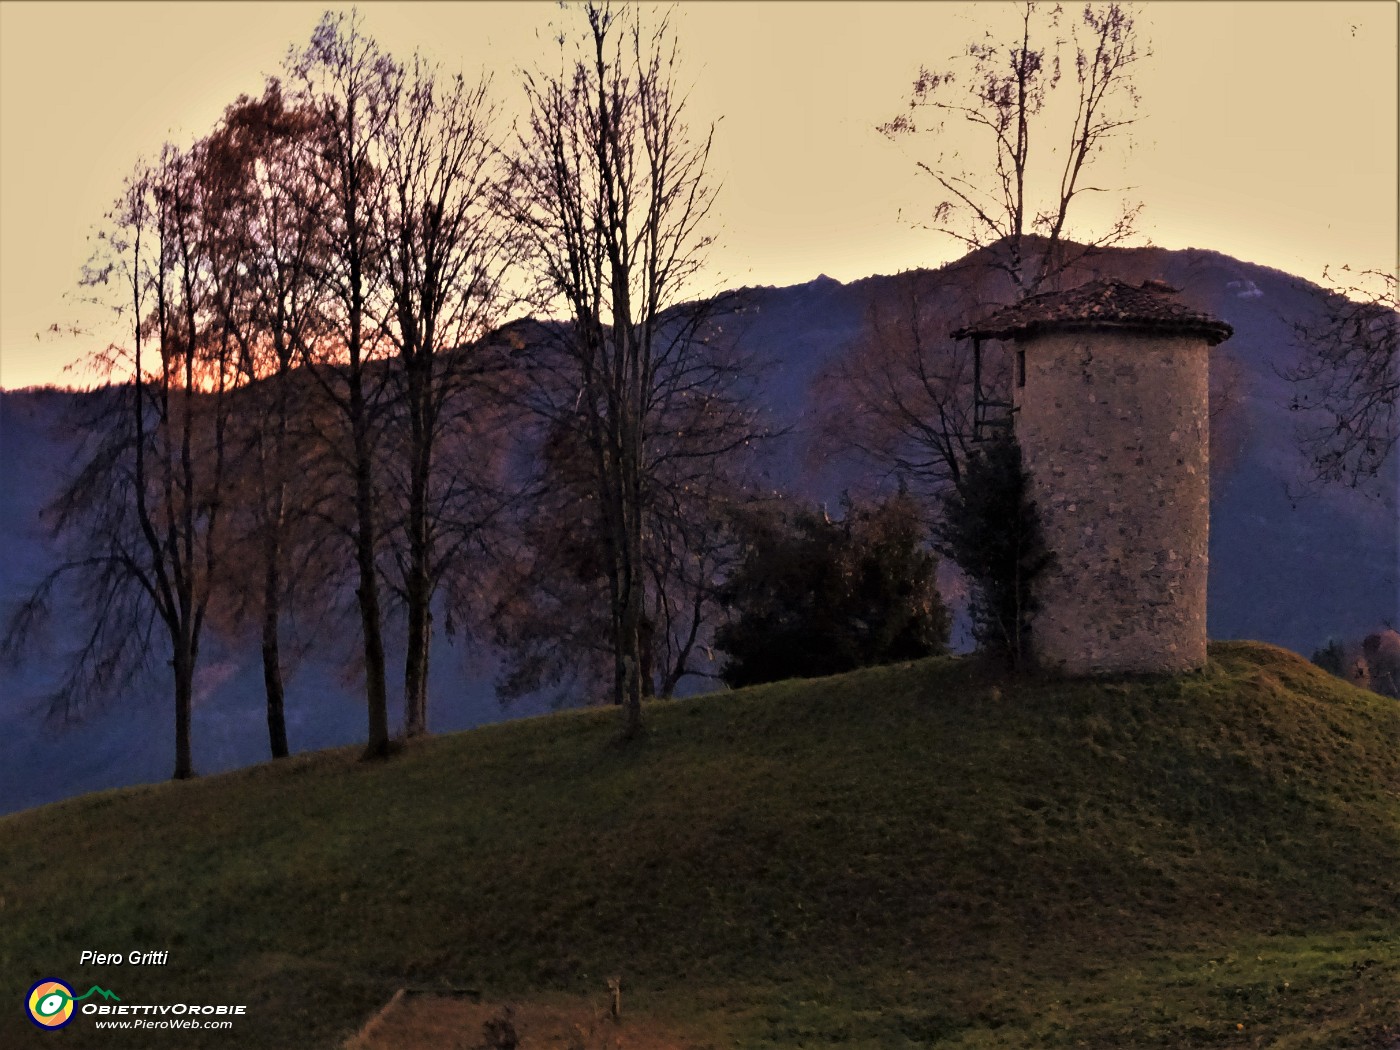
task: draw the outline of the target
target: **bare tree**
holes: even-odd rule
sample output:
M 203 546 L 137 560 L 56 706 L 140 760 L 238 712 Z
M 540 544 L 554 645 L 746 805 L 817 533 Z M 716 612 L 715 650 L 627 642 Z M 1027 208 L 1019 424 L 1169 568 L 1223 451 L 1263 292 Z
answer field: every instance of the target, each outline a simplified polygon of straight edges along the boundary
M 415 736 L 427 731 L 427 684 L 434 598 L 449 560 L 498 507 L 479 468 L 496 460 L 491 433 L 481 426 L 489 384 L 504 363 L 486 337 L 510 304 L 502 282 L 513 258 L 514 243 L 500 212 L 502 165 L 491 131 L 496 115 L 484 81 L 469 87 L 461 76 L 445 77 L 416 54 L 385 124 L 383 151 L 385 195 L 378 218 L 391 320 L 387 330 L 397 351 L 397 406 L 406 435 L 402 444 L 403 469 L 397 471 L 403 514 L 394 531 L 404 542 L 394 544 L 395 584 L 408 614 L 404 685 L 405 735 Z M 448 426 L 473 429 L 475 447 L 459 448 L 449 470 L 435 469 L 441 435 Z
M 72 584 L 87 625 L 85 638 L 51 700 L 51 712 L 72 716 L 84 703 L 109 696 L 131 684 L 149 663 L 157 630 L 165 629 L 174 691 L 176 780 L 193 776 L 191 721 L 195 674 L 223 538 L 229 393 L 237 379 L 229 336 L 214 303 L 229 292 L 218 283 L 231 277 L 219 264 L 220 246 L 214 234 L 219 217 L 209 185 L 204 144 L 187 151 L 167 146 L 155 165 L 139 165 L 117 202 L 86 281 L 115 291 L 115 308 L 130 324 L 130 344 L 110 346 L 95 363 L 118 382 L 83 399 L 77 429 L 85 438 L 78 470 L 46 511 L 66 556 L 39 584 L 11 622 L 7 648 L 16 653 L 49 612 L 64 586 Z
M 1321 298 L 1319 319 L 1296 322 L 1293 327 L 1300 360 L 1283 374 L 1296 385 L 1290 407 L 1307 417 L 1298 429 L 1298 439 L 1311 464 L 1317 481 L 1358 487 L 1381 477 L 1384 464 L 1393 456 L 1400 433 L 1400 412 L 1396 412 L 1400 391 L 1400 301 L 1397 297 L 1397 274 L 1374 271 L 1355 273 L 1343 266 L 1343 274 Z
M 1151 52 L 1140 45 L 1131 6 L 1117 3 L 1086 4 L 1079 19 L 1071 21 L 1068 37 L 1061 37 L 1061 10 L 1028 0 L 1020 5 L 1020 30 L 1006 43 L 987 34 L 939 69 L 922 68 L 905 112 L 879 128 L 894 141 L 931 131 L 940 147 L 935 159 L 916 162 L 937 184 L 940 196 L 929 225 L 971 250 L 999 247 L 989 261 L 1011 279 L 1018 299 L 1034 293 L 1083 252 L 1122 242 L 1131 235 L 1141 205 L 1125 203 L 1119 217 L 1097 238 L 1069 227 L 1073 205 L 1082 195 L 1109 191 L 1085 180 L 1109 143 L 1123 138 L 1135 122 L 1138 103 L 1133 67 Z M 1053 105 L 1066 65 L 1073 61 L 1073 110 L 1059 126 L 1044 126 L 1060 109 Z
M 316 131 L 315 113 L 287 106 L 279 83 L 274 78 L 259 99 L 241 98 L 228 108 L 220 125 L 207 139 L 208 168 L 215 187 L 223 273 L 243 278 L 222 283 L 227 292 L 217 302 L 221 322 L 237 344 L 237 362 L 246 387 L 234 416 L 239 458 L 226 567 L 241 576 L 227 591 L 234 622 L 252 613 L 258 621 L 271 753 L 274 758 L 287 756 L 282 628 L 287 602 L 309 583 L 324 584 L 331 572 L 308 573 L 318 543 L 307 531 L 309 490 L 306 460 L 312 444 L 297 423 L 306 417 L 310 388 L 295 368 L 321 334 L 323 289 L 318 274 L 325 264 L 324 207 L 315 185 L 303 177 L 299 158 Z M 258 588 L 245 586 L 250 577 L 260 581 Z M 244 544 L 252 547 L 249 557 L 241 557 Z
M 504 661 L 497 692 L 506 700 L 549 688 L 556 704 L 576 703 L 605 693 L 613 671 L 607 536 L 597 500 L 584 428 L 553 427 L 537 452 L 541 470 L 512 522 L 513 534 L 498 568 L 491 619 Z M 664 468 L 652 474 L 642 551 L 645 568 L 638 652 L 642 696 L 672 697 L 685 678 L 717 676 L 712 651 L 713 634 L 723 615 L 719 586 L 739 554 L 732 522 L 736 508 L 752 501 L 752 488 L 744 483 L 742 454 L 700 458 L 705 468 L 680 477 Z
M 325 447 L 341 461 L 353 511 L 346 526 L 355 556 L 368 718 L 367 758 L 384 758 L 391 752 L 381 600 L 377 564 L 379 533 L 375 461 L 383 420 L 388 369 L 376 364 L 391 348 L 384 326 L 386 314 L 381 214 L 385 195 L 381 147 L 402 84 L 403 72 L 363 31 L 360 16 L 326 13 L 306 49 L 290 58 L 290 71 L 299 87 L 298 102 L 317 114 L 317 134 L 302 155 L 302 176 L 323 199 L 326 254 L 320 275 L 327 291 L 326 334 L 316 345 L 305 347 L 305 361 L 336 411 L 345 440 L 332 436 Z
M 530 110 L 515 159 L 519 226 L 533 253 L 543 306 L 561 306 L 571 322 L 530 361 L 533 407 L 555 432 L 576 435 L 588 463 L 587 478 L 602 541 L 602 571 L 607 580 L 614 702 L 624 709 L 624 738 L 641 730 L 646 623 L 646 543 L 657 513 L 654 487 L 663 467 L 698 471 L 727 449 L 748 440 L 732 419 L 742 413 L 731 363 L 707 351 L 700 335 L 712 303 L 677 310 L 712 241 L 705 226 L 715 194 L 708 167 L 712 131 L 693 137 L 686 123 L 685 97 L 677 83 L 677 48 L 666 19 L 648 32 L 636 11 L 589 3 L 584 10 L 589 30 L 560 74 L 525 77 Z M 669 449 L 661 439 L 663 419 L 685 412 L 695 416 L 690 447 Z
M 938 272 L 900 275 L 891 294 L 872 296 L 864 332 L 821 380 L 827 399 L 844 407 L 832 415 L 823 442 L 828 449 L 841 449 L 898 477 L 926 496 L 964 487 L 967 459 L 979 430 L 978 393 L 984 406 L 1010 404 L 1010 360 L 1000 347 L 979 354 L 950 338 L 948 330 L 993 304 L 1036 294 L 1086 269 L 1087 256 L 1130 238 L 1141 206 L 1128 203 L 1099 236 L 1088 235 L 1074 224 L 1084 195 L 1108 192 L 1089 177 L 1108 145 L 1126 138 L 1137 118 L 1136 64 L 1151 53 L 1140 43 L 1132 10 L 1119 3 L 1088 5 L 1066 28 L 1060 7 L 1023 2 L 1015 36 L 1003 42 L 989 32 L 939 69 L 921 68 L 905 112 L 879 128 L 894 141 L 911 141 L 928 132 L 938 147 L 933 159 L 915 161 L 939 189 L 929 228 L 952 238 L 971 253 Z
M 973 397 L 974 365 L 970 347 L 947 338 L 955 319 L 965 315 L 966 302 L 956 299 L 962 281 L 942 271 L 905 273 L 872 290 L 863 328 L 856 340 L 819 375 L 818 395 L 829 408 L 819 425 L 819 448 L 825 453 L 855 454 L 861 461 L 909 485 L 922 498 L 930 498 L 950 487 L 961 489 L 973 437 Z M 990 358 L 983 385 L 995 389 L 1005 387 L 1009 379 L 1005 354 Z

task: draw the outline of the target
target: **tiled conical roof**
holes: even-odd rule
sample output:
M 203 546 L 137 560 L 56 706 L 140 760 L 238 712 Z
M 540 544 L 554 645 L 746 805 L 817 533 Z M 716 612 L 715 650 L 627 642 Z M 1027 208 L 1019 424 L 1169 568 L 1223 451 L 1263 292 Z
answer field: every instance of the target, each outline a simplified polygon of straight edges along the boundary
M 1136 286 L 1114 279 L 1102 279 L 1090 282 L 1068 291 L 1045 293 L 1030 297 L 1017 304 L 997 310 L 981 320 L 951 332 L 954 338 L 974 337 L 1004 339 L 1022 337 L 1044 331 L 1091 328 L 1111 328 L 1199 334 L 1212 346 L 1234 334 L 1231 325 L 1189 308 L 1174 298 L 1177 290 L 1159 281 L 1145 281 Z

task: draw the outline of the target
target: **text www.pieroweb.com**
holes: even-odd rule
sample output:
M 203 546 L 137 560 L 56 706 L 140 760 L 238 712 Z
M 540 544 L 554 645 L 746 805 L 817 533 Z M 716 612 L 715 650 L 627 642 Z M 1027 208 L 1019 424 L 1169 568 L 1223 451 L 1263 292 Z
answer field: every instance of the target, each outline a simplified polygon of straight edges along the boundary
M 102 1004 L 89 1004 L 82 1012 L 94 1016 L 94 1027 L 100 1029 L 127 1030 L 189 1030 L 193 1029 L 210 1030 L 231 1029 L 235 1025 L 231 1017 L 243 1015 L 247 1006 L 237 1005 L 204 1006 L 183 1004 L 165 1005 L 143 1004 L 125 1004 L 118 1006 Z M 158 1015 L 126 1017 L 120 1015 Z

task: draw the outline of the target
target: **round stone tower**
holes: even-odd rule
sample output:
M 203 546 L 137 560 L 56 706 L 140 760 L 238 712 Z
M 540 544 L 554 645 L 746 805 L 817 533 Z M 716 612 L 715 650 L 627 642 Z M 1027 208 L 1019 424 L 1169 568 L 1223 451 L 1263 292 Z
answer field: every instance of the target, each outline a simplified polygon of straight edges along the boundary
M 953 334 L 981 339 L 1014 340 L 1014 426 L 1048 546 L 1056 561 L 1036 583 L 1037 608 L 1030 623 L 1031 654 L 1039 667 L 1069 674 L 1179 672 L 1205 665 L 1209 513 L 1209 348 L 1232 335 L 1231 326 L 1180 304 L 1169 286 L 1152 280 L 1139 286 L 1099 279 L 1072 290 L 1034 296 Z

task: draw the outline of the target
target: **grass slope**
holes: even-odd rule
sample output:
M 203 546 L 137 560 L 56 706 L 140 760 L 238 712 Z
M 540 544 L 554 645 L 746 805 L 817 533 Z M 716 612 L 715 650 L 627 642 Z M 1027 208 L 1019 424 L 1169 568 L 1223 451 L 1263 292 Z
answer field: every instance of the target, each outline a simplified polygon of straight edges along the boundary
M 713 1045 L 921 1047 L 1391 1047 L 1400 1029 L 1400 704 L 1349 687 L 1284 651 L 1252 643 L 1216 644 L 1206 672 L 1174 679 L 1075 682 L 993 679 L 968 661 L 934 660 L 651 706 L 648 737 L 630 749 L 613 746 L 613 711 L 562 714 L 428 740 L 380 766 L 356 763 L 353 751 L 325 752 L 203 780 L 90 795 L 0 820 L 0 998 L 0 1046 L 333 1047 L 401 984 L 470 986 L 504 998 L 598 992 L 606 975 L 622 974 L 629 1009 L 669 1020 Z M 129 1002 L 235 1002 L 249 1005 L 233 1032 L 112 1034 L 81 1018 L 58 1036 L 33 1029 L 17 1007 L 32 981 L 50 976 L 114 989 Z M 169 949 L 166 967 L 78 967 L 87 950 Z

